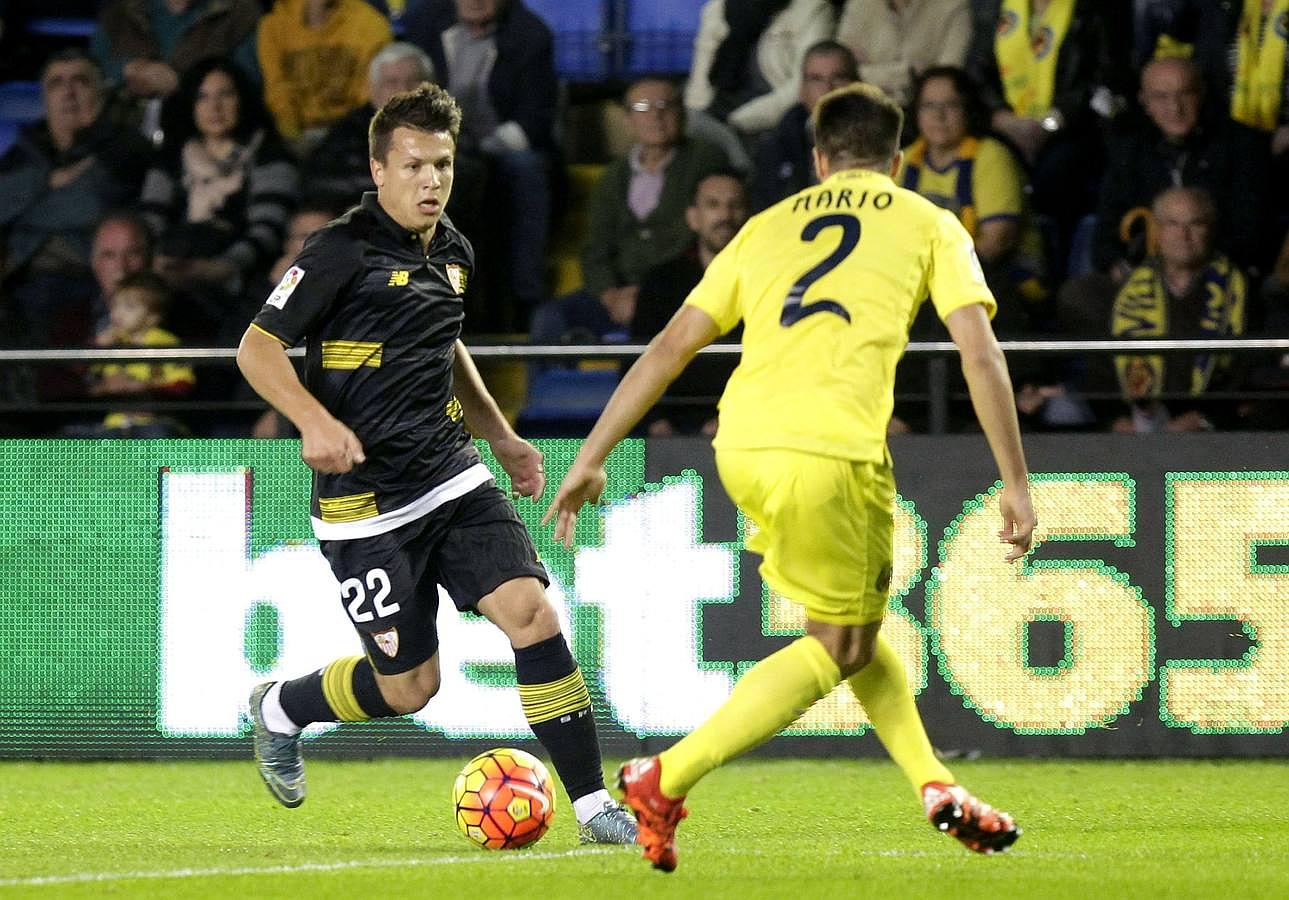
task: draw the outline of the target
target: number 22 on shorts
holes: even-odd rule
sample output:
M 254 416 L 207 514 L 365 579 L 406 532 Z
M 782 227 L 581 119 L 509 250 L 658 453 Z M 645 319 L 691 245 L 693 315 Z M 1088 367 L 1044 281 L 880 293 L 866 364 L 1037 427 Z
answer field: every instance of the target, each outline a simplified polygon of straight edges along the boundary
M 356 623 L 370 622 L 377 618 L 383 618 L 396 613 L 401 609 L 397 602 L 386 604 L 386 600 L 390 594 L 392 589 L 389 577 L 383 568 L 375 568 L 368 571 L 365 578 L 366 589 L 362 580 L 356 577 L 347 578 L 341 585 L 341 593 L 351 619 Z M 368 597 L 368 591 L 372 591 L 371 602 L 372 610 L 363 609 Z

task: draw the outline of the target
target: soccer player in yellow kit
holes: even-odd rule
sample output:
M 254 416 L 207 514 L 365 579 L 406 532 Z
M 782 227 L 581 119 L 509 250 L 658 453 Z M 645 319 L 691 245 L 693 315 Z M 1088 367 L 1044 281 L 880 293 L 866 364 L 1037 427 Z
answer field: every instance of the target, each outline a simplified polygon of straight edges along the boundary
M 558 539 L 571 546 L 576 516 L 584 503 L 597 502 L 606 482 L 603 461 L 700 349 L 743 320 L 743 355 L 721 398 L 715 448 L 719 475 L 730 496 L 758 526 L 747 547 L 763 556 L 760 573 L 771 588 L 806 607 L 807 635 L 761 661 L 739 680 L 726 703 L 697 729 L 658 756 L 628 761 L 618 775 L 627 802 L 637 814 L 645 857 L 665 872 L 676 867 L 675 827 L 686 814 L 683 797 L 704 774 L 779 732 L 846 678 L 885 747 L 913 784 L 933 825 L 981 853 L 1006 849 L 1020 834 L 1012 819 L 968 794 L 933 754 L 898 658 L 880 632 L 891 572 L 895 488 L 885 435 L 893 404 L 894 372 L 919 305 L 929 296 L 958 348 L 972 401 L 1004 482 L 1000 538 L 1012 562 L 1029 550 L 1036 522 L 1006 364 L 988 320 L 997 307 L 980 270 L 969 236 L 952 214 L 894 183 L 902 118 L 900 107 L 873 85 L 855 84 L 826 94 L 813 113 L 819 183 L 754 216 L 710 265 L 698 287 L 624 378 L 587 439 L 546 514 Z

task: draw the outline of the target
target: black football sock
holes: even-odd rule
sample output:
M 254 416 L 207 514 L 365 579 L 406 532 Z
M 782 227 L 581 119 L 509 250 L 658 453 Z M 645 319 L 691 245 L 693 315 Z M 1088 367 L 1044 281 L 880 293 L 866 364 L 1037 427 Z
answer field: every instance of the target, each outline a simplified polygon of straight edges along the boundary
M 379 690 L 371 664 L 366 657 L 356 656 L 338 659 L 321 669 L 303 677 L 281 683 L 280 702 L 284 714 L 300 727 L 316 722 L 357 721 L 398 715 L 385 701 Z
M 545 748 L 570 798 L 574 800 L 604 788 L 600 751 L 590 699 L 583 677 L 561 633 L 533 645 L 515 650 L 517 682 L 525 715 L 536 736 Z

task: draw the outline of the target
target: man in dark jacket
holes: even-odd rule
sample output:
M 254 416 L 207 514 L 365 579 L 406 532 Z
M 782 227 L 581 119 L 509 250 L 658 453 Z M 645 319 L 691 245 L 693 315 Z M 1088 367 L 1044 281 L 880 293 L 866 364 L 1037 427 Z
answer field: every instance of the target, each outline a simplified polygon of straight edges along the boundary
M 834 40 L 823 40 L 808 48 L 803 58 L 800 102 L 789 109 L 775 128 L 757 141 L 752 169 L 751 200 L 754 211 L 760 211 L 816 182 L 811 153 L 814 143 L 809 124 L 810 113 L 823 95 L 832 90 L 859 80 L 858 65 L 853 51 Z
M 646 344 L 661 332 L 700 280 L 716 255 L 728 245 L 748 218 L 747 197 L 741 176 L 734 169 L 719 169 L 698 180 L 684 217 L 696 239 L 684 252 L 648 270 L 642 278 L 629 331 L 632 341 Z M 716 432 L 716 400 L 737 363 L 736 356 L 696 358 L 668 388 L 666 394 L 644 419 L 650 437 L 700 433 L 710 436 Z M 741 336 L 741 328 L 736 328 L 720 340 L 737 344 Z
M 103 74 L 93 60 L 80 49 L 68 49 L 52 55 L 40 77 L 45 118 L 23 130 L 14 146 L 0 160 L 0 242 L 2 248 L 7 340 L 18 338 L 38 346 L 52 344 L 69 315 L 88 321 L 85 311 L 96 290 L 90 267 L 90 247 L 95 228 L 108 210 L 137 198 L 147 163 L 147 145 L 136 132 L 116 125 L 105 112 Z M 60 343 L 81 341 L 67 335 Z
M 1137 208 L 1148 208 L 1155 197 L 1167 187 L 1200 187 L 1208 191 L 1216 203 L 1219 249 L 1230 254 L 1242 267 L 1264 267 L 1274 248 L 1269 246 L 1267 197 L 1270 176 L 1267 137 L 1222 117 L 1207 118 L 1202 114 L 1204 89 L 1199 71 L 1191 60 L 1173 57 L 1153 60 L 1142 71 L 1140 98 L 1147 117 L 1113 138 L 1109 148 L 1109 164 L 1100 195 L 1094 250 L 1094 265 L 1120 282 L 1128 269 L 1146 255 L 1144 244 L 1134 254 L 1132 244 L 1119 238 L 1124 215 Z
M 401 20 L 405 39 L 428 52 L 439 82 L 456 98 L 464 113 L 457 158 L 475 156 L 487 161 L 493 173 L 489 182 L 497 202 L 488 206 L 504 210 L 505 220 L 483 233 L 469 235 L 483 258 L 493 249 L 483 237 L 493 235 L 504 240 L 503 258 L 481 268 L 508 272 L 508 284 L 492 286 L 513 295 L 512 308 L 492 310 L 497 325 L 511 328 L 523 323 L 547 294 L 545 263 L 550 222 L 552 173 L 558 162 L 554 138 L 558 85 L 554 67 L 553 36 L 548 26 L 518 0 L 421 0 L 409 4 Z

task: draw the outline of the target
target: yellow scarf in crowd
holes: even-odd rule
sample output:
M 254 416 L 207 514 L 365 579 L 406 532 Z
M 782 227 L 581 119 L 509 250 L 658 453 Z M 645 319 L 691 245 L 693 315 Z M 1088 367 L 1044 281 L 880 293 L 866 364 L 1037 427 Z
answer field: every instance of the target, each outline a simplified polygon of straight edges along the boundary
M 1113 336 L 1127 338 L 1161 338 L 1170 336 L 1169 300 L 1161 271 L 1154 265 L 1143 265 L 1133 271 L 1117 295 L 1113 306 L 1111 328 Z M 1207 303 L 1198 326 L 1204 338 L 1230 337 L 1244 333 L 1246 284 L 1243 273 L 1224 256 L 1218 256 L 1200 275 Z M 1163 355 L 1115 356 L 1115 365 L 1124 396 L 1135 401 L 1157 398 L 1165 389 L 1175 391 L 1182 389 L 1179 385 L 1164 385 L 1165 363 Z M 1199 353 L 1192 362 L 1190 383 L 1184 387 L 1191 395 L 1198 395 L 1205 390 L 1215 370 L 1229 366 L 1230 357 Z
M 1289 0 L 1274 0 L 1265 19 L 1262 10 L 1262 0 L 1245 0 L 1237 36 L 1237 64 L 1231 102 L 1231 117 L 1237 121 L 1265 131 L 1273 131 L 1277 126 L 1282 103 L 1286 42 L 1289 37 Z
M 1068 30 L 1077 0 L 1053 0 L 1036 20 L 1031 21 L 1031 0 L 1005 0 L 996 29 L 995 50 L 1006 101 L 1014 114 L 1039 119 L 1052 109 L 1059 50 Z

